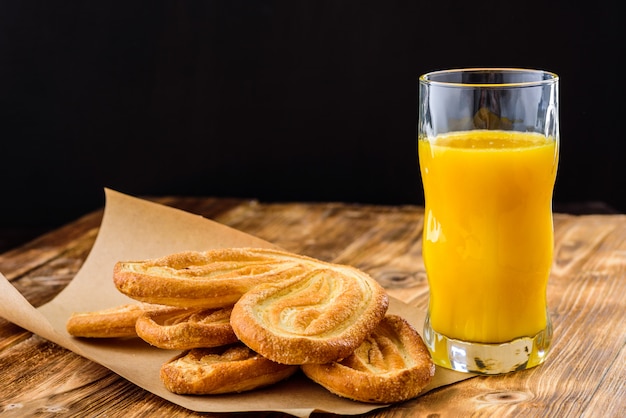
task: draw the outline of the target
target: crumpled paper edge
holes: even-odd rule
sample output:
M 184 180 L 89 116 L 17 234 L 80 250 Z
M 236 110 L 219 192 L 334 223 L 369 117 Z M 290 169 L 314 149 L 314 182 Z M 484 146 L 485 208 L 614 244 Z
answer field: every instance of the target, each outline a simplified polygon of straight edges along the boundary
M 282 412 L 299 417 L 307 417 L 315 411 L 350 415 L 366 413 L 386 406 L 356 402 L 340 398 L 302 376 L 285 381 L 264 389 L 240 394 L 201 397 L 176 395 L 166 390 L 158 379 L 158 367 L 177 353 L 145 346 L 141 341 L 92 341 L 72 338 L 65 330 L 65 323 L 71 312 L 96 310 L 132 301 L 115 289 L 111 278 L 112 266 L 117 260 L 144 259 L 185 250 L 203 250 L 214 248 L 251 246 L 258 247 L 277 247 L 270 243 L 213 221 L 184 211 L 122 194 L 110 189 L 105 189 L 106 203 L 102 224 L 92 250 L 72 282 L 50 302 L 36 309 L 6 280 L 0 280 L 0 315 L 12 322 L 38 335 L 102 365 L 144 389 L 171 402 L 197 412 L 240 412 L 271 411 Z M 469 375 L 438 368 L 435 378 L 422 393 L 444 385 L 467 379 Z M 415 325 L 423 323 L 423 314 L 392 298 L 389 312 L 397 311 Z M 145 357 L 149 349 L 153 367 L 139 371 L 125 366 Z M 283 396 L 278 397 L 279 402 L 272 404 L 267 401 L 280 390 Z M 119 364 L 121 359 L 128 363 Z

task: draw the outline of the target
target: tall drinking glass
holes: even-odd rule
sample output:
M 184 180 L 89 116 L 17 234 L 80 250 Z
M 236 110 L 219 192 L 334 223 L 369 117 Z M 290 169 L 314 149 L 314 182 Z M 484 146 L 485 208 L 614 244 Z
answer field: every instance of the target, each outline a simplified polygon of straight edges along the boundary
M 418 152 L 425 199 L 425 216 L 423 234 L 423 256 L 429 284 L 430 297 L 423 335 L 436 364 L 454 370 L 484 374 L 497 374 L 530 368 L 544 362 L 551 342 L 552 328 L 547 306 L 546 291 L 552 263 L 554 238 L 553 230 L 552 201 L 559 150 L 558 75 L 540 70 L 489 68 L 471 68 L 440 71 L 424 74 L 419 79 Z

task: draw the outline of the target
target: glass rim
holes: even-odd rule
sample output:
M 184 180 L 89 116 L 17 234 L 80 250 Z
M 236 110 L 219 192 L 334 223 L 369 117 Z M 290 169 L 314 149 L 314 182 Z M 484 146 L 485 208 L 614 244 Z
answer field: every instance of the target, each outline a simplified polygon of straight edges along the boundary
M 433 71 L 422 74 L 419 78 L 420 84 L 443 87 L 487 88 L 529 87 L 556 83 L 560 79 L 556 73 L 539 69 L 508 67 L 469 67 L 467 68 L 457 68 Z M 482 73 L 519 74 L 530 74 L 541 75 L 541 78 L 536 80 L 508 82 L 493 82 L 480 83 L 434 80 L 433 77 L 449 74 L 459 74 L 462 73 L 475 74 Z

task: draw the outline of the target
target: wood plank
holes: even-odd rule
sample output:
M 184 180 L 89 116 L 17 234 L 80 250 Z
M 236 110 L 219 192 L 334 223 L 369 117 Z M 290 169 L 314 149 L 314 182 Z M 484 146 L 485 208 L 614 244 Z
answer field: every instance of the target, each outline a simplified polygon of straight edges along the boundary
M 73 222 L 45 234 L 21 246 L 0 255 L 0 271 L 10 280 L 20 277 L 58 257 L 67 249 L 81 244 L 73 241 L 86 239 L 85 245 L 91 248 L 102 219 L 102 211 L 96 211 L 80 218 Z
M 548 289 L 549 306 L 555 329 L 553 348 L 546 364 L 534 369 L 504 376 L 478 377 L 428 393 L 417 399 L 366 415 L 371 417 L 456 416 L 595 416 L 599 410 L 606 417 L 621 417 L 625 409 L 625 348 L 626 330 L 623 317 L 626 288 L 626 215 L 599 215 L 577 216 L 557 214 L 555 218 L 555 262 Z M 428 288 L 421 255 L 421 233 L 423 209 L 419 207 L 394 207 L 325 203 L 321 204 L 283 203 L 265 204 L 254 201 L 167 197 L 156 201 L 211 218 L 279 245 L 286 249 L 326 260 L 352 264 L 368 272 L 385 286 L 391 294 L 420 309 L 427 307 Z M 161 414 L 181 416 L 225 416 L 221 414 L 196 414 L 157 398 L 97 365 L 0 319 L 0 368 L 14 383 L 8 391 L 0 391 L 0 407 L 4 408 L 2 416 L 23 416 L 24 411 L 35 411 L 40 414 L 83 412 L 89 415 L 108 414 L 124 411 L 124 416 L 144 416 L 158 409 Z M 0 269 L 35 307 L 53 298 L 73 277 L 89 252 L 97 234 L 101 213 L 93 213 L 0 257 Z M 268 412 L 265 416 L 282 417 L 287 415 Z

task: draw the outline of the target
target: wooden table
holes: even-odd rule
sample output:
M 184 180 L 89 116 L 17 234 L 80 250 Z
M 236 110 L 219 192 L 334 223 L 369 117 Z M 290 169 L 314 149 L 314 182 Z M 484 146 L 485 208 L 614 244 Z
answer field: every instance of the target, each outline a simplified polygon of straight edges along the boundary
M 366 417 L 458 417 L 462 416 L 603 417 L 626 417 L 626 319 L 626 215 L 577 215 L 555 214 L 556 253 L 547 295 L 554 326 L 554 338 L 551 352 L 545 364 L 537 368 L 503 376 L 475 377 L 453 385 L 437 389 L 414 400 L 372 412 Z M 424 208 L 413 206 L 394 207 L 342 204 L 266 203 L 232 199 L 165 197 L 150 200 L 202 215 L 279 245 L 288 250 L 326 260 L 354 265 L 371 274 L 396 298 L 425 310 L 428 298 L 428 289 L 421 256 L 421 231 Z M 221 417 L 225 414 L 199 414 L 170 403 L 128 382 L 105 368 L 0 318 L 0 367 L 2 378 L 0 397 L 0 417 L 46 416 L 55 417 L 80 416 L 142 416 Z M 23 246 L 0 255 L 0 270 L 34 307 L 50 300 L 70 282 L 83 263 L 93 244 L 102 218 L 102 211 L 96 211 Z M 240 416 L 286 417 L 283 413 L 268 412 Z

